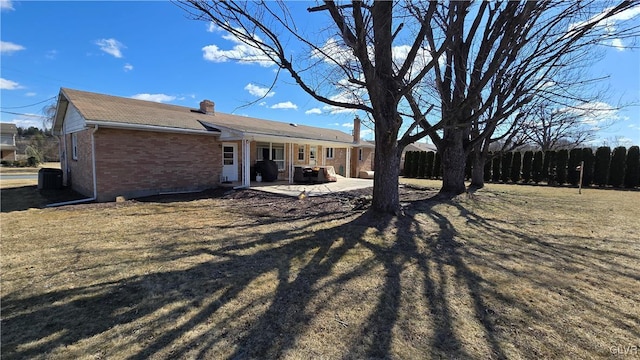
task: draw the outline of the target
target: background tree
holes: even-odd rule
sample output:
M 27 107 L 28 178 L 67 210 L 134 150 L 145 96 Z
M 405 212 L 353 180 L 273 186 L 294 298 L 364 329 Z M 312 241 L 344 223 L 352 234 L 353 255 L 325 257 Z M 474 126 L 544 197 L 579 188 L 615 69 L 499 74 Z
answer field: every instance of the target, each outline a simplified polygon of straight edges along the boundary
M 625 188 L 632 188 L 636 187 L 640 185 L 640 148 L 637 146 L 631 146 L 628 151 L 627 156 L 626 162 L 625 183 Z
M 542 179 L 543 153 L 542 151 L 541 151 L 535 151 L 532 166 L 532 179 L 536 184 L 543 180 Z
M 315 99 L 329 105 L 364 112 L 373 121 L 376 145 L 375 168 L 383 171 L 375 171 L 372 207 L 375 211 L 397 213 L 399 208 L 398 185 L 399 159 L 405 146 L 427 135 L 431 137 L 442 160 L 442 195 L 449 196 L 465 192 L 464 169 L 467 154 L 500 128 L 500 133 L 507 134 L 513 126 L 502 127 L 507 119 L 518 119 L 520 110 L 557 69 L 568 66 L 589 46 L 609 39 L 613 34 L 603 32 L 600 24 L 633 7 L 633 3 L 623 2 L 613 5 L 595 0 L 582 2 L 549 1 L 545 2 L 481 2 L 459 1 L 447 3 L 429 2 L 324 2 L 307 10 L 313 14 L 322 14 L 332 26 L 317 36 L 317 28 L 305 34 L 284 2 L 214 2 L 186 0 L 177 3 L 196 19 L 211 22 L 252 49 L 260 61 L 274 63 L 289 74 L 301 88 Z M 619 18 L 615 25 L 616 37 L 632 36 Z M 430 114 L 434 104 L 438 105 L 439 115 Z M 475 168 L 482 172 L 484 162 Z M 311 56 L 294 56 L 294 52 Z
M 500 153 L 496 153 L 498 154 L 494 154 L 492 161 L 492 181 L 496 183 L 500 181 L 501 175 L 502 154 Z
M 594 168 L 594 184 L 600 186 L 604 186 L 608 183 L 608 179 L 609 169 L 611 158 L 611 150 L 608 146 L 603 146 L 596 149 Z
M 611 160 L 609 173 L 608 184 L 615 187 L 619 187 L 623 185 L 624 181 L 624 177 L 626 157 L 626 148 L 622 146 L 614 148 Z
M 433 151 L 429 151 L 426 155 L 426 168 L 425 177 L 428 179 L 432 178 L 433 174 L 434 162 L 435 153 Z

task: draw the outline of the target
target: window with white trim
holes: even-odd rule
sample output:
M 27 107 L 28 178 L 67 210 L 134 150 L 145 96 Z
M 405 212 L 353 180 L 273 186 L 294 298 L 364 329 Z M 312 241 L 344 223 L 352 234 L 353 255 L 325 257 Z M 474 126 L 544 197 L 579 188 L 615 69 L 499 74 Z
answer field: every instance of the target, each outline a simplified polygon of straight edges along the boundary
M 363 150 L 364 149 L 360 148 L 358 150 L 358 160 L 361 161 L 363 160 Z
M 300 161 L 304 161 L 305 159 L 305 145 L 299 145 L 298 148 L 298 160 Z
M 334 148 L 329 147 L 327 148 L 326 149 L 326 158 L 329 159 L 333 159 L 334 157 Z
M 257 155 L 256 157 L 257 161 L 269 160 L 273 160 L 278 166 L 279 171 L 285 171 L 285 148 L 284 144 L 278 143 L 258 143 L 256 147 L 257 147 Z M 266 153 L 270 154 L 270 159 L 264 159 L 263 154 L 264 150 L 267 150 Z
M 78 156 L 77 139 L 77 133 L 72 133 L 71 135 L 72 155 L 72 159 L 74 160 L 78 160 Z

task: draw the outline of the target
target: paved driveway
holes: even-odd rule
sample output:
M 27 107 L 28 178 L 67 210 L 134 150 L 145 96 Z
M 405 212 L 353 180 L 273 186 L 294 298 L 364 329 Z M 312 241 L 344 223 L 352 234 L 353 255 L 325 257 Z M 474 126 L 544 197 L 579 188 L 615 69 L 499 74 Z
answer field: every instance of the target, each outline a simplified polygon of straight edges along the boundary
M 319 184 L 289 184 L 288 182 L 258 183 L 252 182 L 250 188 L 255 190 L 290 196 L 298 196 L 302 191 L 306 191 L 307 196 L 319 196 L 337 192 L 341 192 L 365 188 L 373 187 L 373 179 L 347 178 L 338 175 L 338 179 L 336 182 L 332 182 Z

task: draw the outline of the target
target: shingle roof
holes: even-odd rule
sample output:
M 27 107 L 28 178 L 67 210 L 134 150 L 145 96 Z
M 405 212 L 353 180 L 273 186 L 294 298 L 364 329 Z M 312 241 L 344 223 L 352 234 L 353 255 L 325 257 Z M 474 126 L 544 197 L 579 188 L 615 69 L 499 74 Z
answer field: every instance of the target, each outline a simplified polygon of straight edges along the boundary
M 286 123 L 241 116 L 216 112 L 215 114 L 204 114 L 194 109 L 186 107 L 121 97 L 63 88 L 60 93 L 73 104 L 87 121 L 96 121 L 120 124 L 160 126 L 169 128 L 205 131 L 212 128 L 230 129 L 239 132 L 269 136 L 273 136 L 352 143 L 353 139 L 351 135 L 338 130 L 327 129 L 302 125 L 293 125 Z

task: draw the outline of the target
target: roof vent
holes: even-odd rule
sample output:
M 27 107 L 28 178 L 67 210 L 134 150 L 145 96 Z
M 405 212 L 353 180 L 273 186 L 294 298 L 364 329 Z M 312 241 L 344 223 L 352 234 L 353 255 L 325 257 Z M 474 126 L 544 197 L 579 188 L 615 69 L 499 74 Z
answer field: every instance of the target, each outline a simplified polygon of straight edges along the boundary
M 215 109 L 215 103 L 209 100 L 204 100 L 200 102 L 200 112 L 204 113 L 205 114 L 213 114 L 215 113 L 214 109 Z
M 294 123 L 289 123 L 290 126 L 297 127 L 298 125 Z

